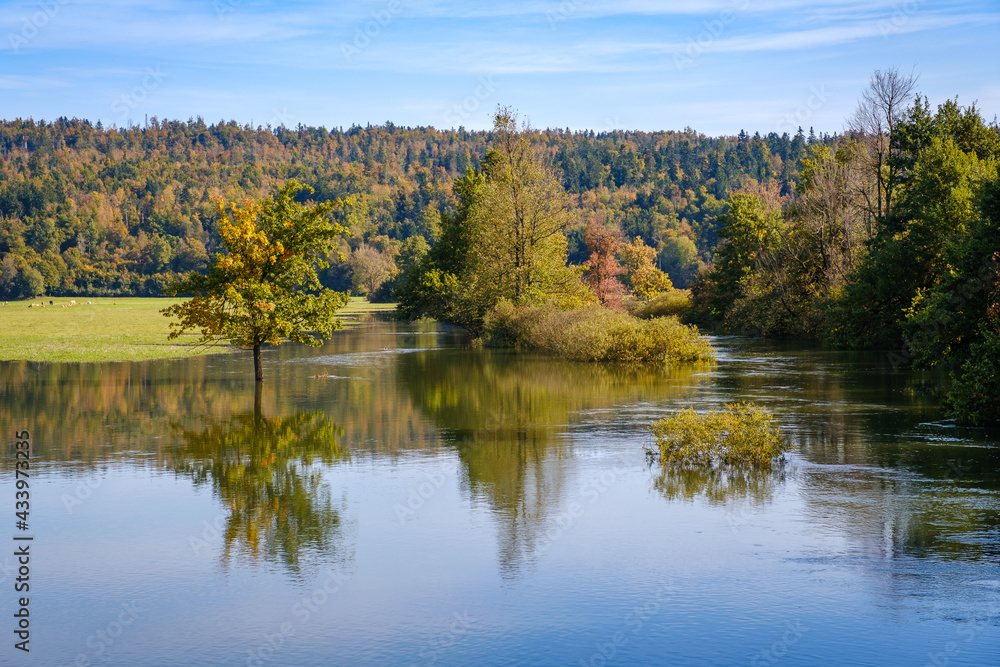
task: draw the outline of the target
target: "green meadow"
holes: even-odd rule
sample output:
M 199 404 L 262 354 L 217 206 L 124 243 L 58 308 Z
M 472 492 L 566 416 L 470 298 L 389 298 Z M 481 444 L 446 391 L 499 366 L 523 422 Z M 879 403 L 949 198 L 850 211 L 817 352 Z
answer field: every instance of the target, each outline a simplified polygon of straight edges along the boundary
M 47 297 L 21 301 L 12 301 L 0 306 L 0 361 L 19 360 L 54 362 L 85 362 L 141 360 L 183 357 L 204 354 L 228 352 L 231 348 L 224 344 L 212 345 L 197 345 L 195 335 L 189 335 L 172 341 L 168 340 L 169 320 L 158 311 L 183 299 L 171 298 L 75 298 L 76 305 L 69 306 L 71 299 L 66 297 Z M 395 304 L 372 304 L 362 297 L 352 297 L 350 304 L 338 313 L 346 327 L 361 315 L 394 309 Z M 45 305 L 29 308 L 30 303 Z

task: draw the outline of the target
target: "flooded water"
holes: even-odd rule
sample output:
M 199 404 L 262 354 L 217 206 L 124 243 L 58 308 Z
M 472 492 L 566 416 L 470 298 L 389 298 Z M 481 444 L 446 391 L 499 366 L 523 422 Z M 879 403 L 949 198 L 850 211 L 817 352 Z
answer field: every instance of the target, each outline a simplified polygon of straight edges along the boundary
M 716 365 L 655 372 L 464 348 L 463 336 L 444 327 L 373 322 L 339 333 L 321 349 L 287 346 L 265 352 L 266 387 L 255 397 L 251 359 L 246 353 L 166 362 L 111 364 L 3 363 L 0 403 L 6 446 L 0 488 L 7 526 L 0 539 L 30 535 L 30 655 L 15 649 L 17 560 L 12 546 L 0 558 L 3 664 L 23 665 L 997 665 L 1000 660 L 1000 450 L 977 431 L 957 429 L 942 420 L 935 377 L 893 370 L 884 355 L 831 352 L 735 338 L 714 339 L 720 358 Z M 644 458 L 650 422 L 681 407 L 707 409 L 746 399 L 763 404 L 778 417 L 795 447 L 786 465 L 770 474 L 665 473 Z M 15 529 L 14 431 L 31 432 L 30 527 Z

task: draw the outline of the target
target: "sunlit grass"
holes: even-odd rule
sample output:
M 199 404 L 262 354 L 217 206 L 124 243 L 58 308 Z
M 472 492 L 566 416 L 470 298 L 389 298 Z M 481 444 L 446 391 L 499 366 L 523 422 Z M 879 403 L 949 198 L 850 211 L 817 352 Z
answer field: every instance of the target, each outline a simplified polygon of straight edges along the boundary
M 183 357 L 229 351 L 225 344 L 205 346 L 196 344 L 197 336 L 193 334 L 168 342 L 169 320 L 158 311 L 184 299 L 166 298 L 75 298 L 76 305 L 69 307 L 70 297 L 47 297 L 24 301 L 12 301 L 0 306 L 0 360 L 19 360 L 61 362 L 127 361 Z M 351 303 L 337 315 L 348 316 L 393 309 L 396 304 L 370 304 L 363 298 L 352 298 Z M 42 304 L 46 307 L 29 307 L 30 303 Z
M 397 303 L 369 303 L 366 297 L 352 296 L 349 303 L 343 310 L 339 311 L 338 315 L 350 315 L 359 313 L 376 312 L 386 312 L 395 310 Z

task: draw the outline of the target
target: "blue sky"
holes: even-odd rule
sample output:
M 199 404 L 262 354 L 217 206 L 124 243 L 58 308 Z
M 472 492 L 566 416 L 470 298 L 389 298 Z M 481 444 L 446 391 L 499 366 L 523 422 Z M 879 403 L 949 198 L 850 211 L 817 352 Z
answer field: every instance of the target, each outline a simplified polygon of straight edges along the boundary
M 164 0 L 160 2 L 54 0 L 0 1 L 0 118 L 69 116 L 122 125 L 152 117 L 266 124 L 344 126 L 392 121 L 396 125 L 485 128 L 497 103 L 514 106 L 537 127 L 658 130 L 690 127 L 709 135 L 815 127 L 817 132 L 840 132 L 874 69 L 896 67 L 919 74 L 918 89 L 935 104 L 957 95 L 963 105 L 976 101 L 988 120 L 1000 113 L 1000 69 L 996 55 L 1000 32 L 1000 3 L 993 1 L 943 2 L 932 0 L 725 0 L 721 1 L 585 0 L 510 1 L 392 0 L 337 2 L 230 0 Z

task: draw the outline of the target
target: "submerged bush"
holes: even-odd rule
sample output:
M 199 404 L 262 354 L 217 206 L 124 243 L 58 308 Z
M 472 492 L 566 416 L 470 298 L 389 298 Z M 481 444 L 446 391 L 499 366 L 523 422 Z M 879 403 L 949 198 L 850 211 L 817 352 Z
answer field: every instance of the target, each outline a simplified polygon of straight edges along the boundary
M 770 412 L 758 405 L 747 403 L 726 406 L 725 410 L 700 414 L 689 408 L 652 424 L 650 428 L 655 438 L 660 459 L 663 464 L 722 465 L 750 466 L 761 469 L 771 469 L 772 461 L 782 456 L 789 446 Z
M 607 361 L 637 363 L 674 363 L 713 360 L 714 356 L 710 343 L 699 334 L 696 327 L 684 325 L 675 317 L 640 320 L 630 315 L 598 306 L 563 310 L 555 306 L 531 306 L 517 307 L 503 301 L 487 315 L 485 323 L 486 341 L 489 346 L 541 351 L 580 361 Z

